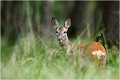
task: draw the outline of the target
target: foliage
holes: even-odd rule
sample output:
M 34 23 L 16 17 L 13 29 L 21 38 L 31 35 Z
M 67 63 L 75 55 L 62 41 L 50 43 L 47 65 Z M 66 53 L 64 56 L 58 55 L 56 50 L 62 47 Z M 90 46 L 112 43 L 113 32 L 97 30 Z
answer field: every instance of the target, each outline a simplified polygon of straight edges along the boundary
M 106 48 L 107 52 L 107 59 L 106 70 L 103 72 L 94 66 L 94 65 L 86 63 L 89 61 L 82 61 L 82 57 L 80 55 L 81 53 L 77 51 L 73 52 L 76 54 L 74 60 L 69 59 L 69 57 L 65 55 L 65 51 L 61 49 L 56 39 L 48 38 L 50 39 L 43 39 L 41 36 L 41 32 L 39 35 L 39 31 L 38 29 L 44 28 L 46 32 L 46 30 L 50 27 L 48 26 L 45 27 L 41 26 L 41 19 L 46 17 L 46 16 L 42 16 L 42 12 L 43 2 L 39 1 L 34 2 L 32 1 L 23 1 L 17 2 L 12 1 L 14 2 L 2 2 L 1 10 L 2 14 L 1 23 L 1 32 L 2 36 L 0 45 L 1 49 L 0 48 L 1 54 L 0 53 L 1 62 L 1 67 L 0 65 L 1 73 L 1 79 L 90 79 L 118 79 L 119 77 L 119 60 L 120 62 L 119 56 L 119 52 L 117 47 L 113 45 L 111 49 Z M 79 3 L 78 5 L 82 3 L 78 2 L 74 2 L 60 1 L 62 2 L 57 1 L 49 3 L 50 11 L 48 8 L 48 12 L 50 12 L 51 16 L 47 16 L 53 18 L 52 17 L 52 16 L 56 17 L 60 22 L 58 23 L 63 23 L 65 22 L 61 20 L 65 20 L 68 15 L 70 15 L 74 7 L 74 3 Z M 90 32 L 90 27 L 88 27 L 78 36 L 78 39 L 72 39 L 72 42 L 76 44 L 77 43 L 79 42 L 84 43 L 88 43 L 94 40 L 93 36 L 89 35 L 93 32 Z M 85 32 L 90 33 L 88 36 L 89 38 L 83 40 L 79 39 Z M 97 29 L 94 37 L 98 37 L 97 33 L 98 34 L 102 34 L 104 30 L 102 29 Z M 82 6 L 82 10 L 80 10 L 81 8 L 79 7 L 75 7 L 78 8 L 78 12 L 82 11 L 85 15 L 84 10 Z M 81 21 L 85 19 L 82 18 L 79 22 L 79 17 L 77 17 L 77 23 L 83 22 Z M 80 67 L 85 64 L 87 66 L 85 67 Z M 92 21 L 90 16 L 88 20 Z M 87 7 L 86 11 L 89 11 Z M 47 20 L 48 23 L 51 20 Z M 87 19 L 87 16 L 84 18 Z M 87 23 L 85 20 L 85 24 Z M 80 32 L 80 28 L 78 31 Z M 47 35 L 49 34 L 51 33 L 47 33 Z M 80 15 L 81 17 L 81 14 L 77 14 Z M 117 20 L 112 19 L 115 21 Z M 46 15 L 48 15 L 47 12 Z M 76 26 L 79 27 L 81 26 Z
M 10 45 L 9 47 L 9 43 L 7 40 L 3 40 L 2 38 L 1 49 L 1 78 L 4 79 L 118 79 L 119 77 L 119 67 L 118 63 L 119 61 L 119 57 L 113 55 L 118 55 L 118 50 L 114 45 L 112 49 L 107 49 L 107 61 L 106 70 L 103 72 L 102 72 L 93 65 L 85 63 L 88 61 L 84 61 L 84 62 L 80 60 L 81 56 L 79 54 L 75 59 L 75 61 L 71 63 L 69 62 L 69 58 L 66 56 L 64 51 L 60 49 L 60 47 L 57 41 L 58 40 L 52 39 L 44 40 L 37 36 L 32 35 L 34 34 L 29 33 L 29 34 L 23 37 L 19 38 L 15 45 L 11 47 Z M 80 64 L 87 64 L 87 67 L 82 69 L 80 66 L 82 65 Z M 77 52 L 76 52 L 74 53 L 79 53 Z

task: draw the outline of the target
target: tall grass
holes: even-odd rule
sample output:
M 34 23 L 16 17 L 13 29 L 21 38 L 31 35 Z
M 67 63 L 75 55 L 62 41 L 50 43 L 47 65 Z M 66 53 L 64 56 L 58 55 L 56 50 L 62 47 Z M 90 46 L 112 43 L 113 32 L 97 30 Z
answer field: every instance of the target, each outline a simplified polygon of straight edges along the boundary
M 22 37 L 19 39 L 18 40 L 14 46 L 10 46 L 8 42 L 7 44 L 7 40 L 3 39 L 0 41 L 2 41 L 1 46 L 1 78 L 4 79 L 118 79 L 119 77 L 119 60 L 120 60 L 118 56 L 114 56 L 119 54 L 118 50 L 114 45 L 112 49 L 107 49 L 108 53 L 107 54 L 107 60 L 106 69 L 104 72 L 98 71 L 100 70 L 93 65 L 85 63 L 88 61 L 83 61 L 82 62 L 81 57 L 77 51 L 75 52 L 73 52 L 77 54 L 77 56 L 72 63 L 69 62 L 69 58 L 65 55 L 65 51 L 61 49 L 57 41 L 58 40 L 52 39 L 47 40 L 41 39 L 37 35 L 37 37 L 32 34 L 29 34 L 24 37 Z M 82 69 L 81 66 L 83 64 L 87 65 L 87 67 Z
M 41 2 L 35 2 L 32 4 L 37 6 L 35 6 L 36 12 L 32 12 L 34 11 L 31 5 L 31 2 L 26 1 L 21 5 L 23 7 L 22 16 L 25 16 L 25 23 L 23 23 L 24 25 L 22 30 L 21 28 L 21 33 L 19 34 L 23 35 L 19 37 L 15 44 L 11 46 L 10 42 L 6 39 L 7 37 L 8 36 L 9 36 L 11 29 L 9 31 L 9 28 L 11 28 L 14 26 L 9 26 L 8 30 L 8 31 L 5 32 L 5 37 L 2 37 L 0 45 L 1 49 L 0 50 L 1 54 L 0 55 L 1 60 L 0 63 L 1 79 L 118 79 L 119 77 L 119 62 L 120 60 L 118 54 L 119 56 L 119 52 L 117 48 L 113 45 L 111 49 L 107 49 L 107 60 L 106 69 L 103 74 L 98 68 L 97 69 L 94 65 L 86 63 L 89 61 L 85 60 L 87 61 L 82 60 L 81 56 L 80 55 L 81 53 L 77 51 L 73 52 L 77 55 L 76 56 L 74 59 L 75 60 L 70 61 L 69 57 L 65 55 L 65 51 L 61 49 L 56 39 L 42 39 L 38 36 L 35 36 L 33 31 L 32 22 L 32 17 L 35 17 L 35 22 L 37 22 L 39 23 L 41 15 Z M 56 7 L 57 5 L 61 6 L 61 4 L 62 3 L 56 2 L 58 4 L 54 4 L 52 10 L 56 12 L 53 13 L 60 19 L 61 18 L 62 19 L 68 14 L 63 12 L 70 12 L 65 10 L 67 10 L 67 9 L 64 9 L 64 7 Z M 86 43 L 90 42 L 90 40 L 89 39 L 85 39 L 84 41 L 80 39 L 73 40 L 74 44 L 75 43 L 78 41 L 80 41 Z M 85 30 L 81 33 L 80 37 L 81 36 L 84 34 Z M 81 67 L 84 65 L 86 65 L 85 69 Z M 87 29 L 89 33 L 89 28 L 87 26 L 86 31 Z M 91 36 L 91 32 L 87 35 L 90 36 Z M 63 4 L 66 8 L 66 3 Z M 13 24 L 15 24 L 15 22 L 10 23 Z M 69 10 L 70 7 L 68 7 L 68 9 Z M 63 18 L 60 17 L 64 16 L 63 17 Z

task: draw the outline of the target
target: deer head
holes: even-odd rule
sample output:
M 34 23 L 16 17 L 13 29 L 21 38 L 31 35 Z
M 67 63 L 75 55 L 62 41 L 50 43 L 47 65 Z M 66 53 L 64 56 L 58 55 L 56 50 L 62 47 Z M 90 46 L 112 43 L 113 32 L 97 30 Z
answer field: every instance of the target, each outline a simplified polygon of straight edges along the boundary
M 53 26 L 54 26 L 56 30 L 56 34 L 57 38 L 60 43 L 64 43 L 67 39 L 68 40 L 67 32 L 69 27 L 71 26 L 71 19 L 69 18 L 65 21 L 64 26 L 60 26 L 58 22 L 55 18 L 52 18 L 51 22 Z

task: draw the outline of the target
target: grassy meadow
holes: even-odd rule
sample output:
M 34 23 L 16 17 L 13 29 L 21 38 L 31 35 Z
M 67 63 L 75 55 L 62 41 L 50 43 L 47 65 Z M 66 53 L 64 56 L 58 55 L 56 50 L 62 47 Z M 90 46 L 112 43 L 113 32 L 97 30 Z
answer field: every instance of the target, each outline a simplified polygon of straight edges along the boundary
M 88 61 L 82 61 L 81 59 L 80 52 L 76 51 L 77 52 L 73 52 L 77 54 L 77 55 L 73 62 L 71 64 L 68 60 L 68 58 L 65 54 L 65 51 L 61 49 L 56 38 L 52 39 L 48 39 L 46 40 L 34 35 L 30 33 L 24 37 L 19 38 L 16 42 L 15 45 L 11 46 L 9 42 L 4 38 L 1 39 L 1 68 L 0 66 L 1 72 L 1 79 L 97 79 L 119 79 L 119 60 L 120 62 L 119 55 L 119 50 L 115 47 L 117 46 L 112 46 L 112 48 L 111 49 L 107 49 L 107 61 L 106 68 L 104 72 L 102 72 L 93 65 L 85 63 Z M 81 65 L 82 65 L 85 64 L 88 66 L 85 68 L 81 69 Z M 76 40 L 72 40 L 72 42 L 76 43 Z M 86 44 L 88 40 L 84 40 L 84 44 L 86 41 Z
M 106 79 L 108 80 L 113 79 L 111 80 L 119 79 L 119 73 L 120 69 L 119 68 L 120 54 L 119 50 L 116 46 L 112 45 L 110 49 L 106 48 L 107 52 L 106 69 L 102 71 L 94 65 L 90 63 L 89 64 L 89 60 L 84 60 L 81 56 L 82 53 L 80 51 L 74 50 L 75 57 L 74 58 L 70 58 L 65 54 L 66 52 L 62 49 L 61 48 L 56 38 L 57 37 L 52 38 L 44 39 L 41 37 L 40 30 L 42 31 L 42 27 L 44 32 L 48 32 L 46 30 L 50 28 L 51 29 L 55 27 L 48 27 L 52 25 L 51 24 L 47 25 L 46 24 L 52 22 L 48 19 L 53 17 L 52 16 L 57 18 L 59 23 L 64 23 L 64 21 L 69 15 L 67 14 L 71 14 L 76 16 L 72 18 L 76 21 L 71 23 L 73 24 L 80 24 L 81 26 L 78 25 L 76 28 L 77 32 L 79 32 L 79 27 L 82 27 L 81 30 L 84 29 L 83 32 L 81 32 L 80 36 L 87 32 L 86 36 L 87 35 L 91 36 L 92 32 L 90 33 L 89 27 L 91 30 L 92 28 L 96 30 L 96 35 L 97 33 L 101 33 L 104 31 L 99 31 L 99 28 L 97 31 L 98 26 L 101 26 L 96 24 L 101 24 L 103 15 L 105 15 L 101 13 L 104 12 L 101 8 L 103 8 L 103 4 L 96 2 L 74 2 L 74 0 L 70 2 L 65 1 L 61 1 L 53 0 L 50 2 L 45 3 L 45 1 L 42 2 L 41 0 L 39 2 L 36 0 L 35 2 L 30 0 L 31 1 L 27 0 L 28 1 L 10 2 L 6 2 L 8 1 L 1 2 L 1 23 L 0 21 L 1 27 L 1 33 L 3 36 L 1 34 L 0 50 L 0 69 L 1 73 L 0 76 L 0 80 L 4 79 L 9 80 L 20 79 L 24 80 L 25 79 L 75 79 L 87 79 L 85 80 L 94 79 L 96 80 L 101 79 Z M 86 43 L 84 44 L 91 42 L 93 37 L 90 37 L 83 40 L 81 38 L 75 39 L 71 39 L 69 40 L 75 44 L 78 43 Z M 8 39 L 12 40 L 12 38 L 16 38 L 17 37 L 15 44 L 13 44 L 14 42 L 8 40 Z M 108 19 L 109 21 L 106 24 L 110 21 L 117 21 L 116 16 L 114 20 L 114 18 Z M 116 30 L 118 26 L 114 26 L 114 22 L 113 22 L 109 25 L 113 25 Z M 106 5 L 108 6 L 112 9 L 113 7 L 113 10 L 115 6 L 111 7 L 113 4 L 111 5 Z M 112 16 L 116 12 L 116 8 L 114 12 L 114 10 L 112 12 Z M 111 9 L 110 11 L 105 8 L 105 11 L 111 12 Z M 89 25 L 89 24 L 85 26 L 86 23 L 90 23 L 93 25 Z M 104 29 L 105 27 L 102 24 L 102 26 Z M 78 14 L 74 14 L 72 13 L 77 13 L 78 11 Z M 111 31 L 113 28 L 110 27 Z M 82 6 L 77 6 L 80 4 Z M 112 17 L 111 15 L 107 14 L 111 17 Z M 93 22 L 95 22 L 94 26 Z M 86 29 L 84 27 L 88 27 Z M 115 32 L 114 29 L 113 32 Z M 75 5 L 75 10 L 74 8 Z M 77 18 L 79 19 L 74 19 Z M 43 25 L 42 23 L 43 20 Z

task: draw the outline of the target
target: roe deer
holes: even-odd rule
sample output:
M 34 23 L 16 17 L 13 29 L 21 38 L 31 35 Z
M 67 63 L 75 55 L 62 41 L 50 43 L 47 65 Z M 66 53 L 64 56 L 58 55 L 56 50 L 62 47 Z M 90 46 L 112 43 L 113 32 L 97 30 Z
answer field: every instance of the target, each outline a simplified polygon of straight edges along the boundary
M 52 24 L 56 29 L 56 35 L 59 42 L 60 46 L 64 47 L 66 50 L 66 54 L 69 55 L 67 54 L 71 55 L 71 51 L 70 53 L 71 50 L 74 46 L 73 45 L 68 38 L 67 33 L 68 28 L 71 26 L 71 19 L 69 18 L 65 21 L 64 26 L 60 26 L 58 22 L 55 18 L 52 18 L 51 22 Z M 86 44 L 80 44 L 76 46 L 80 49 L 78 50 L 80 50 L 84 53 L 85 57 L 89 55 L 89 57 L 91 57 L 94 62 L 94 59 L 97 59 L 100 63 L 102 58 L 103 60 L 104 58 L 104 62 L 103 62 L 105 65 L 106 61 L 106 51 L 102 44 L 98 42 L 93 42 L 89 44 L 84 45 Z

